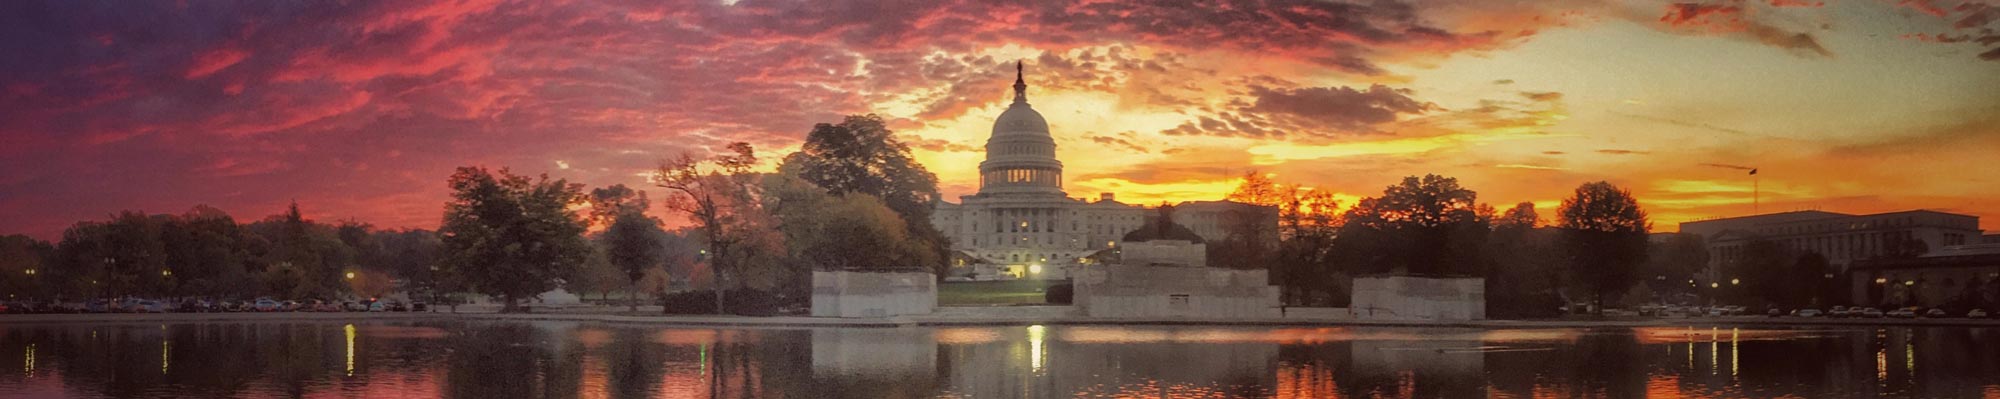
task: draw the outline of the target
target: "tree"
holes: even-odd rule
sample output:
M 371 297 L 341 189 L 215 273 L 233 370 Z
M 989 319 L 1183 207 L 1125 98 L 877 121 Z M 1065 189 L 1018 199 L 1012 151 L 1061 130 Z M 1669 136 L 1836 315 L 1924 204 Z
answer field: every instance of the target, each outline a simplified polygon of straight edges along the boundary
M 1578 187 L 1571 198 L 1564 199 L 1558 211 L 1558 226 L 1561 230 L 1571 273 L 1589 294 L 1599 312 L 1607 299 L 1621 293 L 1637 281 L 1637 267 L 1647 259 L 1647 233 L 1650 228 L 1646 213 L 1628 191 L 1606 182 L 1592 182 Z
M 1334 245 L 1339 236 L 1340 220 L 1336 212 L 1338 204 L 1330 193 L 1308 190 L 1295 187 L 1289 190 L 1280 208 L 1279 232 L 1281 239 L 1273 264 L 1274 272 L 1286 292 L 1287 303 L 1310 305 L 1334 302 L 1346 299 L 1346 291 L 1338 287 L 1344 280 L 1337 276 Z
M 927 263 L 915 265 L 931 268 L 940 275 L 946 270 L 950 247 L 948 239 L 929 221 L 935 202 L 940 196 L 936 176 L 915 160 L 906 145 L 897 140 L 880 116 L 870 115 L 847 116 L 840 124 L 816 124 L 800 150 L 787 156 L 779 168 L 781 172 L 795 175 L 837 196 L 858 193 L 876 197 L 903 220 L 908 238 L 934 254 L 920 260 Z
M 1533 203 L 1521 202 L 1495 219 L 1491 233 L 1486 242 L 1486 256 L 1492 267 L 1485 274 L 1489 315 L 1511 318 L 1551 316 L 1563 303 L 1559 291 L 1565 280 L 1555 246 L 1556 238 L 1553 230 L 1538 227 L 1541 219 Z
M 55 249 L 50 243 L 34 239 L 25 235 L 0 236 L 0 289 L 8 293 L 20 293 L 26 296 L 36 298 L 43 297 L 52 293 L 46 285 L 49 277 L 54 275 L 52 267 Z
M 420 295 L 431 295 L 433 302 L 440 288 L 439 274 L 438 270 L 442 267 L 440 260 L 443 244 L 438 234 L 432 231 L 419 229 L 408 229 L 391 231 L 376 231 L 374 240 L 381 244 L 381 251 L 387 257 L 376 266 L 392 276 L 402 279 L 405 283 L 404 288 L 414 299 Z
M 1225 199 L 1232 201 L 1251 204 L 1275 206 L 1286 201 L 1285 193 L 1278 184 L 1265 174 L 1252 169 L 1243 176 L 1243 181 Z
M 596 225 L 608 228 L 619 216 L 629 214 L 638 214 L 643 215 L 651 206 L 645 192 L 632 189 L 622 184 L 610 186 L 591 190 L 588 199 L 591 206 L 589 214 L 590 222 Z
M 1463 274 L 1475 272 L 1482 268 L 1480 249 L 1492 217 L 1492 208 L 1477 204 L 1476 192 L 1459 186 L 1456 179 L 1435 175 L 1406 177 L 1400 184 L 1387 187 L 1381 197 L 1364 198 L 1346 213 L 1340 235 L 1342 239 L 1334 245 L 1347 270 L 1364 273 L 1376 273 L 1393 271 L 1423 275 L 1434 274 Z
M 444 266 L 476 291 L 503 298 L 503 312 L 518 311 L 518 300 L 558 287 L 563 280 L 572 277 L 592 250 L 582 236 L 586 229 L 585 221 L 569 207 L 584 203 L 581 185 L 549 179 L 545 174 L 538 179 L 513 174 L 505 168 L 495 174 L 482 167 L 460 167 L 449 180 L 453 198 L 447 205 L 440 232 L 444 246 Z
M 1639 277 L 1659 282 L 1654 290 L 1664 293 L 1689 293 L 1700 288 L 1691 286 L 1694 277 L 1709 265 L 1711 258 L 1703 238 L 1696 234 L 1671 234 L 1663 242 L 1648 244 L 1648 259 Z
M 1529 202 L 1522 202 L 1507 211 L 1500 217 L 1494 220 L 1494 229 L 1498 230 L 1505 229 L 1532 229 L 1538 227 L 1541 221 L 1533 203 Z
M 257 256 L 265 281 L 266 293 L 291 298 L 326 298 L 349 290 L 344 276 L 355 264 L 355 251 L 341 240 L 337 228 L 305 219 L 296 203 L 292 203 L 284 214 L 270 216 L 245 228 L 260 239 Z
M 888 270 L 931 265 L 937 262 L 936 254 L 925 243 L 909 238 L 905 221 L 880 199 L 868 194 L 855 192 L 842 195 L 829 194 L 808 182 L 787 172 L 765 177 L 763 187 L 765 208 L 779 221 L 778 229 L 783 233 L 790 255 L 799 269 L 836 270 Z
M 690 153 L 664 163 L 653 176 L 656 185 L 670 191 L 665 205 L 669 210 L 687 215 L 701 237 L 707 261 L 714 278 L 716 308 L 720 314 L 726 311 L 724 305 L 724 291 L 735 268 L 748 264 L 748 258 L 757 251 L 737 251 L 744 247 L 753 247 L 770 242 L 771 218 L 760 206 L 756 184 L 758 176 L 749 170 L 757 161 L 753 148 L 747 143 L 738 142 L 728 145 L 730 152 L 705 161 L 695 159 Z
M 636 312 L 637 284 L 646 274 L 647 270 L 658 267 L 662 261 L 664 248 L 660 238 L 666 233 L 659 227 L 660 221 L 645 215 L 642 211 L 629 209 L 614 216 L 602 237 L 605 258 L 608 263 L 624 275 L 628 288 L 628 309 Z
M 228 214 L 218 209 L 203 205 L 197 206 L 180 216 L 171 218 L 162 228 L 162 239 L 168 263 L 172 268 L 170 294 L 218 295 L 231 297 L 252 294 L 247 288 L 255 286 L 246 270 L 251 255 L 243 244 L 246 233 Z

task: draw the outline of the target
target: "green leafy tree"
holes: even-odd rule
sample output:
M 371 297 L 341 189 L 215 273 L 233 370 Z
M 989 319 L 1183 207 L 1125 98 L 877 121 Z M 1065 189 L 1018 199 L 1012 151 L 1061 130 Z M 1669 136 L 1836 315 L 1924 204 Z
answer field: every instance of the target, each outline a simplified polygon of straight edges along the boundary
M 936 176 L 915 160 L 907 146 L 900 142 L 880 117 L 872 114 L 849 116 L 837 124 L 816 124 L 800 150 L 785 157 L 779 170 L 795 175 L 836 195 L 859 193 L 878 198 L 902 219 L 909 238 L 935 255 L 922 258 L 919 266 L 929 267 L 941 275 L 946 270 L 950 247 L 948 240 L 929 220 L 939 194 Z
M 636 311 L 639 281 L 646 276 L 648 270 L 659 268 L 664 256 L 664 248 L 661 238 L 666 234 L 660 227 L 660 221 L 635 210 L 617 214 L 601 236 L 606 262 L 623 275 L 627 288 L 629 310 Z
M 558 287 L 564 279 L 572 278 L 592 250 L 582 236 L 586 229 L 585 221 L 569 207 L 584 203 L 582 186 L 562 180 L 550 180 L 545 174 L 538 179 L 513 174 L 504 168 L 496 174 L 479 167 L 460 167 L 449 180 L 453 198 L 447 205 L 440 232 L 444 246 L 442 265 L 474 291 L 502 298 L 504 312 L 518 311 L 518 300 Z
M 1647 233 L 1650 228 L 1646 213 L 1628 191 L 1606 182 L 1592 182 L 1578 187 L 1570 198 L 1564 199 L 1558 211 L 1558 223 L 1571 274 L 1601 311 L 1604 303 L 1624 291 L 1638 280 L 1638 267 L 1647 260 Z

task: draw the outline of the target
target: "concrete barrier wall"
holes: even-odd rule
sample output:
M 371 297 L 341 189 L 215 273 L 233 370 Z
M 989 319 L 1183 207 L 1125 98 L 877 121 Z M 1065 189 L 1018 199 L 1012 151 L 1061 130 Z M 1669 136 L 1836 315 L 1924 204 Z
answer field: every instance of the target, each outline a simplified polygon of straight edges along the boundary
M 1305 307 L 1289 307 L 1283 309 L 1283 318 L 1288 319 L 1313 320 L 1335 320 L 1352 319 L 1353 315 L 1349 308 Z
M 1356 318 L 1394 320 L 1481 320 L 1485 319 L 1484 283 L 1482 278 L 1433 278 L 1398 276 L 1360 277 L 1354 279 L 1350 308 Z
M 928 273 L 858 272 L 849 271 L 831 272 L 815 271 L 813 275 L 813 292 L 811 314 L 815 317 L 872 318 L 912 315 L 930 314 L 936 306 L 936 286 L 934 277 Z
M 1215 318 L 1280 318 L 1278 287 L 1268 285 L 1266 272 L 1262 270 L 1236 270 L 1215 268 L 1118 265 L 1092 266 L 1080 274 L 1076 284 L 1075 305 L 1088 317 L 1192 317 Z

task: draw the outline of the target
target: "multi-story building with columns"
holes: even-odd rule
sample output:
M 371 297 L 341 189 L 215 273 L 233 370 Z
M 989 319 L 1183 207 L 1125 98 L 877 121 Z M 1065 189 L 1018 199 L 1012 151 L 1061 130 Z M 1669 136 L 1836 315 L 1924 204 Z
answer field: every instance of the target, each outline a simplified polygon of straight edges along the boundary
M 1756 240 L 1767 240 L 1798 253 L 1815 253 L 1824 256 L 1835 272 L 1826 275 L 1830 283 L 1851 286 L 1849 297 L 1857 302 L 1880 297 L 1878 270 L 1857 273 L 1854 266 L 1871 262 L 1881 264 L 1885 260 L 1948 254 L 1970 244 L 1978 244 L 1982 235 L 1977 216 L 1925 210 L 1906 211 L 1861 215 L 1816 211 L 1801 211 L 1687 222 L 1680 225 L 1680 233 L 1701 235 L 1710 253 L 1710 264 L 1703 278 L 1710 282 L 1730 281 L 1737 276 L 1724 276 L 1726 266 L 1742 258 L 1747 244 Z
M 938 202 L 931 222 L 953 241 L 953 249 L 973 259 L 970 263 L 997 264 L 999 272 L 1025 278 L 1065 279 L 1078 260 L 1100 250 L 1112 248 L 1123 235 L 1144 225 L 1150 213 L 1142 206 L 1118 202 L 1112 193 L 1103 193 L 1094 201 L 1069 197 L 1063 186 L 1063 165 L 1057 156 L 1057 147 L 1046 119 L 1027 102 L 1027 87 L 1018 63 L 1013 102 L 995 121 L 986 147 L 986 158 L 979 166 L 981 179 L 977 193 L 960 197 L 960 203 Z M 1250 205 L 1220 201 L 1196 203 L 1175 213 L 1176 222 L 1192 226 L 1215 226 L 1225 213 Z M 1217 241 L 1225 238 L 1220 228 L 1197 229 L 1205 240 Z M 1267 228 L 1276 230 L 1274 218 Z

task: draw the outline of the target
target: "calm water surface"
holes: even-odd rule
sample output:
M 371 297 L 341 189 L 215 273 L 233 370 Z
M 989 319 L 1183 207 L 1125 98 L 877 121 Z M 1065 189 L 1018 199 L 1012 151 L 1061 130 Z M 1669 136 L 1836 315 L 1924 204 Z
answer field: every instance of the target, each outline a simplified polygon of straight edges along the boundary
M 229 324 L 63 325 L 0 325 L 0 397 L 426 397 L 503 398 L 770 397 L 774 398 L 1251 397 L 1306 398 L 1363 397 L 2000 397 L 2000 328 L 1660 328 L 1479 330 L 1475 329 L 1130 327 L 1060 326 L 872 329 L 688 329 L 569 323 L 258 323 Z

